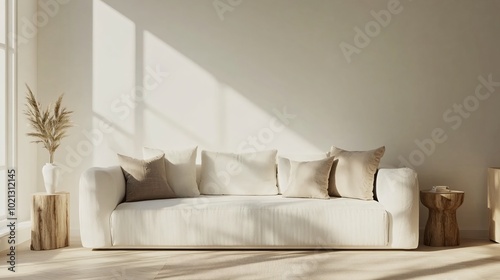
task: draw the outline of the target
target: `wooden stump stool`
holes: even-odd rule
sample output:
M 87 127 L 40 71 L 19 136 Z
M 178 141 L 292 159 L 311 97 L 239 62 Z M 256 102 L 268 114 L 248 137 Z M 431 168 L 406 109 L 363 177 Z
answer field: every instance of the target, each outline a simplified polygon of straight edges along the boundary
M 54 194 L 40 193 L 33 194 L 32 203 L 32 210 L 31 214 L 32 218 L 31 237 L 31 250 L 46 250 L 55 249 L 68 246 L 69 244 L 69 192 L 58 192 Z
M 464 197 L 464 192 L 462 191 L 436 192 L 428 191 L 420 191 L 420 198 L 423 205 L 429 209 L 429 214 L 424 234 L 424 244 L 430 246 L 456 246 L 460 244 L 459 230 L 456 215 L 456 209 L 463 203 Z

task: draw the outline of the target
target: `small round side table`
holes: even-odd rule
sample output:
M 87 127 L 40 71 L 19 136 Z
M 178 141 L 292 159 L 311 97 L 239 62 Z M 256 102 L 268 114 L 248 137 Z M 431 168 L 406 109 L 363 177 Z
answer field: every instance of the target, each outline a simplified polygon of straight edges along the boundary
M 423 205 L 429 209 L 429 214 L 424 233 L 424 245 L 431 246 L 458 246 L 460 243 L 459 230 L 456 215 L 456 211 L 462 204 L 464 200 L 464 192 L 451 190 L 446 192 L 420 191 L 420 199 Z

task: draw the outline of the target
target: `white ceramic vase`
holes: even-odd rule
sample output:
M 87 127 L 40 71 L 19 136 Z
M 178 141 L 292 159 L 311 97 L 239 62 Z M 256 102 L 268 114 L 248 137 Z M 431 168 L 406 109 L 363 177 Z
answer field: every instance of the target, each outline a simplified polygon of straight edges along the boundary
M 53 194 L 55 193 L 57 188 L 58 188 L 60 173 L 60 167 L 54 164 L 48 163 L 47 163 L 43 166 L 42 171 L 46 192 L 49 194 Z

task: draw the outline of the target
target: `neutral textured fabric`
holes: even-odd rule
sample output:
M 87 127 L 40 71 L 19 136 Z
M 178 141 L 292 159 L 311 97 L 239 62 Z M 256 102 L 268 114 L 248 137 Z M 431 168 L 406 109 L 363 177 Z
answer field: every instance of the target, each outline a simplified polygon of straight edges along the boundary
M 200 195 L 196 178 L 196 159 L 197 147 L 187 149 L 175 150 L 164 150 L 166 151 L 144 147 L 143 150 L 143 157 L 148 158 L 153 157 L 163 153 L 165 154 L 165 162 L 167 179 L 168 183 L 177 197 L 194 197 Z
M 180 198 L 119 204 L 111 216 L 111 223 L 113 246 L 179 246 L 184 247 L 209 246 L 260 247 L 272 246 L 317 248 L 348 247 L 385 247 L 388 241 L 388 226 L 387 213 L 380 203 L 373 201 L 365 201 L 342 198 L 334 198 L 327 200 L 319 200 L 295 198 L 283 198 L 279 196 L 201 196 L 196 198 Z
M 278 191 L 276 184 L 276 150 L 270 150 L 260 152 L 239 154 L 202 151 L 202 160 L 200 188 L 200 194 L 239 195 L 276 195 Z
M 125 201 L 131 202 L 134 201 L 169 198 L 175 197 L 174 193 L 168 184 L 167 180 L 165 167 L 164 154 L 145 160 L 141 160 L 118 154 L 119 161 L 123 171 L 126 181 L 126 190 Z
M 374 196 L 373 192 L 374 176 L 379 165 L 380 160 L 384 154 L 385 150 L 385 146 L 369 151 L 348 151 L 332 146 L 329 155 L 334 156 L 338 163 L 333 167 L 330 175 L 329 190 L 330 196 L 346 197 L 367 200 L 372 200 Z
M 325 159 L 314 161 L 290 161 L 291 166 L 287 189 L 283 194 L 284 197 L 294 197 L 329 199 L 328 188 L 328 184 L 330 172 L 334 161 L 334 157 L 329 157 Z
M 93 167 L 83 172 L 80 178 L 79 185 L 79 194 L 78 198 L 80 230 L 82 245 L 87 248 L 99 248 L 111 246 L 111 239 L 110 218 L 111 214 L 119 203 L 123 201 L 125 194 L 125 179 L 120 165 L 106 168 Z
M 278 174 L 277 174 L 279 194 L 284 193 L 288 185 L 288 180 L 290 173 L 290 160 L 299 161 L 306 161 L 319 160 L 328 157 L 328 153 L 319 153 L 317 154 L 300 154 L 282 155 L 278 155 Z
M 389 235 L 389 246 L 395 248 L 416 248 L 419 240 L 419 188 L 417 175 L 415 171 L 409 168 L 384 168 L 378 170 L 376 187 L 377 199 L 384 207 L 389 214 L 390 221 L 389 224 L 389 230 L 392 234 Z

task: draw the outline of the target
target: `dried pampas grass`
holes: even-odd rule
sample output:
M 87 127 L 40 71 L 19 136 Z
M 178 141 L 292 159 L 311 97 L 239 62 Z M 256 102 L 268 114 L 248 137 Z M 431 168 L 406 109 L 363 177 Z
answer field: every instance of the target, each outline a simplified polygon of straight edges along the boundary
M 44 110 L 36 99 L 28 85 L 26 85 L 28 91 L 26 96 L 27 104 L 24 113 L 27 117 L 30 124 L 34 131 L 26 134 L 37 139 L 31 142 L 36 143 L 42 143 L 44 147 L 49 153 L 49 162 L 53 164 L 54 158 L 54 154 L 60 144 L 61 140 L 67 136 L 67 129 L 73 126 L 70 120 L 70 116 L 73 112 L 61 107 L 63 96 L 63 94 L 60 95 L 55 104 L 52 112 L 50 107 L 50 105 Z

